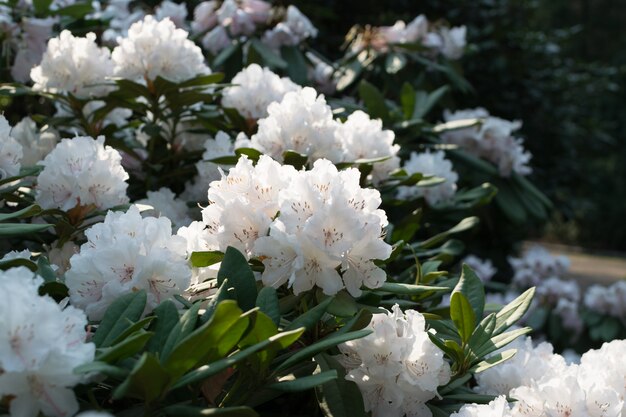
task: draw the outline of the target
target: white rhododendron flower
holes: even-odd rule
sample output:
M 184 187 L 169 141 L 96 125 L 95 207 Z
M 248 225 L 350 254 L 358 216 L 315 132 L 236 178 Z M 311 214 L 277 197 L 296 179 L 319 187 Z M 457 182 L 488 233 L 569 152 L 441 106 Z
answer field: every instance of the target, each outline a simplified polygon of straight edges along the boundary
M 69 93 L 77 97 L 82 98 L 105 95 L 111 90 L 110 81 L 107 86 L 107 77 L 113 76 L 113 63 L 110 58 L 111 54 L 107 48 L 98 47 L 95 41 L 97 36 L 93 33 L 89 33 L 83 38 L 73 36 L 70 31 L 64 29 L 58 37 L 49 40 L 47 49 L 39 66 L 32 69 L 31 77 L 34 82 L 33 89 L 56 93 Z
M 78 411 L 79 405 L 72 388 L 83 381 L 84 377 L 73 372 L 74 368 L 94 361 L 95 347 L 93 343 L 85 343 L 87 320 L 83 312 L 71 306 L 63 309 L 50 297 L 38 295 L 38 289 L 44 280 L 23 267 L 0 271 L 0 312 L 0 398 L 8 399 L 10 416 L 35 417 L 41 412 L 47 416 L 63 417 L 72 415 Z
M 487 404 L 465 404 L 458 412 L 450 414 L 450 417 L 514 417 L 520 415 L 512 411 L 507 401 L 505 396 L 499 396 Z
M 116 44 L 118 37 L 127 37 L 128 30 L 132 24 L 144 18 L 145 12 L 139 7 L 135 7 L 132 11 L 128 8 L 133 0 L 112 0 L 107 2 L 105 9 L 98 13 L 93 17 L 108 21 L 107 27 L 102 34 L 102 41 L 108 44 Z
M 425 328 L 425 319 L 419 312 L 412 310 L 402 311 L 397 304 L 386 314 L 375 314 L 367 328 L 374 332 L 363 338 L 349 341 L 338 346 L 343 355 L 338 358 L 347 371 L 346 379 L 355 382 L 362 393 L 366 411 L 371 411 L 373 417 L 432 416 L 431 411 L 426 406 L 426 402 L 438 395 L 437 388 L 450 380 L 451 374 L 450 367 L 444 359 L 443 352 L 432 343 Z
M 116 150 L 109 146 L 104 146 L 104 136 L 96 139 L 84 136 L 70 139 L 64 139 L 38 164 L 45 166 L 37 179 L 36 202 L 44 208 L 59 208 L 66 211 L 78 206 L 86 206 L 93 205 L 99 209 L 106 209 L 129 202 L 126 193 L 128 175 L 121 166 L 121 156 Z
M 316 38 L 318 31 L 308 18 L 295 6 L 289 5 L 286 11 L 285 19 L 263 35 L 262 41 L 272 48 L 277 50 L 284 46 L 292 46 L 297 45 L 309 38 Z
M 333 94 L 336 90 L 336 79 L 332 78 L 335 73 L 335 68 L 311 52 L 307 52 L 306 56 L 313 66 L 308 68 L 308 77 L 313 83 L 317 91 L 324 94 Z
M 277 287 L 287 282 L 296 294 L 316 286 L 321 287 L 325 294 L 332 295 L 345 287 L 352 296 L 359 296 L 363 285 L 369 288 L 379 288 L 387 278 L 385 272 L 373 263 L 375 259 L 385 260 L 391 255 L 391 247 L 380 238 L 387 223 L 386 214 L 378 208 L 381 203 L 380 192 L 372 189 L 364 189 L 359 186 L 360 173 L 356 168 L 340 171 L 328 160 L 317 160 L 311 171 L 299 171 L 287 189 L 281 195 L 279 217 L 271 224 L 269 236 L 258 239 L 254 248 L 255 253 L 262 258 L 265 268 L 262 278 L 264 284 Z
M 424 45 L 435 49 L 445 57 L 454 60 L 459 59 L 463 56 L 465 48 L 467 44 L 466 37 L 466 27 L 464 26 L 450 28 L 442 26 L 434 31 L 427 34 L 424 40 Z
M 620 280 L 608 286 L 592 285 L 586 289 L 584 299 L 584 305 L 589 309 L 596 312 L 612 316 L 620 319 L 626 322 L 626 281 Z
M 549 304 L 554 305 L 560 300 L 563 299 L 578 303 L 581 297 L 580 292 L 580 288 L 577 282 L 572 280 L 566 280 L 555 277 L 549 277 L 538 284 L 536 291 L 536 297 L 542 301 Z
M 115 299 L 124 294 L 142 289 L 146 291 L 148 296 L 146 312 L 151 311 L 164 301 L 182 293 L 190 286 L 191 271 L 185 258 L 186 250 L 186 243 L 184 238 L 172 234 L 171 222 L 166 217 L 154 218 L 142 218 L 136 206 L 131 206 L 127 213 L 109 212 L 104 221 L 93 226 L 85 232 L 87 243 L 83 244 L 79 253 L 70 258 L 71 267 L 66 274 L 66 283 L 68 287 L 72 304 L 84 309 L 91 320 L 98 320 L 102 318 L 106 309 Z
M 474 255 L 468 255 L 463 259 L 462 263 L 467 264 L 476 274 L 480 279 L 484 282 L 490 281 L 495 274 L 496 274 L 497 270 L 494 266 L 492 261 L 487 259 L 481 259 Z
M 154 16 L 156 20 L 160 21 L 168 17 L 178 28 L 186 28 L 187 7 L 185 2 L 178 4 L 168 0 L 164 0 L 160 5 L 156 7 Z
M 261 156 L 256 166 L 244 156 L 221 180 L 212 182 L 208 192 L 209 206 L 202 210 L 203 221 L 194 223 L 178 233 L 195 242 L 194 250 L 224 250 L 231 245 L 249 257 L 259 257 L 266 267 L 261 277 L 265 285 L 276 287 L 286 284 L 297 294 L 317 286 L 327 294 L 334 294 L 345 288 L 353 295 L 360 296 L 362 284 L 370 288 L 378 287 L 387 279 L 384 272 L 372 260 L 388 258 L 392 249 L 381 237 L 387 220 L 384 212 L 378 208 L 381 203 L 380 193 L 376 190 L 364 189 L 359 186 L 360 173 L 355 168 L 340 172 L 329 160 L 317 160 L 311 171 L 296 171 L 292 166 L 283 166 L 266 156 Z
M 245 119 L 257 120 L 268 116 L 267 109 L 270 104 L 274 102 L 280 102 L 286 94 L 291 91 L 296 91 L 301 88 L 286 77 L 280 77 L 267 68 L 262 68 L 257 64 L 252 64 L 241 71 L 233 78 L 231 82 L 234 86 L 225 88 L 222 93 L 222 105 L 228 108 L 235 108 Z
M 510 121 L 491 116 L 484 108 L 478 108 L 451 112 L 446 110 L 443 115 L 446 122 L 469 119 L 479 119 L 480 123 L 475 126 L 446 132 L 442 134 L 442 140 L 447 143 L 455 144 L 472 154 L 490 161 L 497 165 L 501 176 L 506 177 L 510 176 L 512 172 L 522 175 L 527 175 L 532 171 L 528 164 L 531 158 L 531 154 L 523 148 L 523 139 L 514 137 L 513 133 L 521 128 L 521 121 Z
M 392 171 L 399 168 L 400 164 L 400 158 L 396 155 L 400 149 L 399 145 L 393 144 L 395 137 L 394 131 L 388 130 L 383 130 L 381 119 L 376 119 L 372 120 L 367 113 L 357 110 L 349 116 L 345 122 L 337 128 L 337 135 L 345 150 L 343 160 L 349 162 L 361 159 L 389 158 L 373 164 L 372 177 L 373 183 L 376 184 L 387 178 Z
M 16 176 L 19 174 L 21 167 L 21 162 L 23 155 L 23 149 L 21 144 L 12 136 L 11 127 L 6 119 L 3 115 L 0 115 L 0 179 L 3 179 Z
M 135 204 L 139 204 L 152 206 L 152 208 L 142 212 L 142 217 L 166 217 L 172 222 L 172 226 L 176 229 L 180 227 L 190 225 L 191 219 L 188 215 L 188 208 L 185 202 L 176 198 L 176 196 L 169 188 L 163 187 L 156 191 L 147 191 L 147 198 L 136 201 Z
M 218 1 L 214 0 L 204 1 L 196 6 L 193 13 L 194 17 L 191 26 L 194 33 L 198 33 L 205 32 L 213 28 L 217 23 L 217 17 L 216 12 L 220 5 Z
M 443 183 L 428 187 L 404 186 L 398 188 L 397 198 L 402 199 L 411 199 L 423 196 L 427 203 L 431 205 L 435 205 L 449 201 L 455 194 L 457 187 L 458 174 L 453 170 L 452 162 L 445 158 L 445 153 L 442 151 L 431 152 L 427 151 L 423 153 L 412 152 L 409 160 L 405 162 L 403 169 L 410 175 L 417 173 L 421 173 L 427 176 L 433 176 L 445 179 Z
M 57 133 L 51 130 L 39 130 L 35 122 L 29 117 L 25 117 L 12 128 L 11 132 L 11 136 L 19 142 L 22 147 L 23 155 L 21 162 L 21 166 L 34 166 L 53 150 L 58 140 Z
M 566 256 L 553 256 L 543 246 L 535 245 L 528 249 L 521 258 L 509 257 L 508 260 L 514 271 L 513 282 L 520 288 L 535 286 L 539 285 L 542 281 L 551 277 L 560 277 L 568 270 L 570 262 Z
M 336 137 L 336 131 L 340 124 L 333 119 L 332 109 L 327 105 L 323 96 L 318 96 L 316 91 L 312 88 L 307 87 L 300 90 L 287 93 L 281 101 L 270 104 L 267 110 L 269 116 L 258 121 L 258 131 L 250 139 L 250 146 L 279 161 L 283 161 L 283 152 L 288 151 L 294 151 L 308 156 L 310 161 L 324 158 L 336 162 L 341 162 L 343 155 L 343 150 L 341 144 Z
M 149 15 L 142 20 L 133 24 L 128 31 L 128 37 L 119 39 L 119 45 L 112 51 L 112 59 L 115 65 L 114 71 L 116 76 L 134 80 L 153 80 L 159 76 L 174 82 L 180 82 L 204 74 L 210 73 L 210 69 L 206 64 L 201 49 L 188 39 L 188 32 L 182 29 L 177 29 L 172 21 L 168 18 L 158 21 Z
M 15 81 L 24 83 L 29 81 L 32 68 L 39 64 L 46 49 L 46 42 L 53 37 L 53 26 L 58 22 L 58 18 L 54 17 L 40 18 L 24 17 L 15 29 L 19 33 L 18 40 L 15 45 L 17 52 L 11 71 L 11 75 Z
M 476 375 L 477 386 L 476 390 L 481 394 L 494 395 L 508 395 L 512 389 L 522 386 L 530 386 L 533 381 L 539 381 L 544 375 L 551 374 L 557 375 L 566 370 L 566 363 L 562 356 L 553 353 L 553 348 L 551 344 L 544 342 L 534 347 L 531 337 L 525 338 L 521 337 L 506 346 L 501 350 L 517 349 L 516 353 L 512 358 L 497 366 L 492 367 Z

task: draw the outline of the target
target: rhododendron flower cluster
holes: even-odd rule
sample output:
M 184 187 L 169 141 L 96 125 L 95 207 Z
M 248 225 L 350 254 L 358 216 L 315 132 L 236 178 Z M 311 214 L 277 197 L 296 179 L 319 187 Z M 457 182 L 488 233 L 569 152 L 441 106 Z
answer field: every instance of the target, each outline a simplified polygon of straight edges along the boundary
M 184 292 L 190 286 L 191 272 L 186 260 L 186 243 L 183 238 L 172 234 L 172 228 L 170 220 L 164 217 L 156 218 L 152 217 L 142 218 L 137 206 L 131 206 L 127 213 L 109 212 L 106 216 L 104 222 L 96 224 L 86 231 L 87 242 L 81 246 L 79 253 L 70 258 L 71 267 L 66 274 L 66 283 L 68 287 L 72 304 L 84 309 L 91 320 L 101 320 L 106 309 L 115 299 L 126 293 L 144 289 L 148 295 L 146 312 L 150 312 L 162 302 Z
M 257 64 L 253 64 L 240 71 L 232 80 L 233 86 L 225 88 L 222 93 L 222 105 L 228 108 L 234 108 L 245 118 L 251 120 L 257 120 L 268 116 L 267 109 L 270 104 L 274 102 L 280 102 L 287 92 L 300 90 L 299 86 L 286 77 L 280 77 L 267 68 L 262 68 Z
M 429 22 L 424 15 L 419 15 L 409 23 L 399 20 L 392 26 L 385 26 L 368 28 L 356 38 L 351 47 L 353 51 L 357 52 L 366 48 L 370 47 L 378 51 L 385 52 L 394 49 L 396 45 L 418 43 L 434 53 L 440 54 L 449 59 L 457 59 L 462 58 L 466 44 L 466 26 L 450 28 L 444 25 L 435 25 Z
M 445 158 L 445 153 L 442 151 L 431 152 L 427 151 L 422 153 L 412 152 L 409 160 L 404 163 L 403 169 L 410 175 L 420 173 L 426 176 L 433 176 L 443 178 L 444 182 L 436 185 L 427 187 L 404 186 L 398 187 L 397 198 L 402 199 L 414 199 L 419 197 L 423 197 L 429 205 L 436 205 L 449 201 L 455 194 L 457 187 L 458 174 L 453 170 L 452 162 Z
M 107 78 L 113 76 L 113 63 L 110 58 L 111 54 L 107 48 L 101 48 L 97 46 L 95 33 L 89 33 L 83 38 L 73 36 L 70 31 L 64 29 L 58 37 L 50 39 L 46 51 L 40 64 L 31 70 L 30 76 L 34 82 L 33 89 L 55 93 L 69 93 L 77 97 L 82 98 L 105 95 L 112 88 L 107 83 Z
M 290 5 L 285 9 L 272 9 L 272 4 L 262 0 L 227 0 L 220 2 L 212 0 L 202 2 L 195 8 L 192 29 L 195 34 L 203 34 L 202 43 L 203 47 L 215 55 L 241 37 L 248 37 L 261 30 L 266 30 L 261 37 L 263 43 L 274 49 L 278 49 L 282 46 L 288 46 L 297 45 L 308 38 L 317 37 L 317 31 L 308 18 L 301 13 L 295 6 Z M 278 14 L 282 19 L 270 28 L 269 27 Z
M 172 21 L 167 18 L 159 22 L 149 15 L 142 20 L 131 25 L 127 37 L 118 40 L 119 45 L 114 49 L 111 56 L 114 63 L 114 72 L 116 76 L 134 80 L 153 80 L 159 76 L 174 82 L 178 82 L 193 78 L 199 75 L 211 73 L 210 69 L 206 64 L 201 49 L 188 39 L 188 32 L 182 29 L 177 29 Z
M 0 115 L 0 180 L 18 175 L 20 171 L 23 154 L 22 146 L 11 134 L 11 127 L 6 119 L 3 115 Z
M 367 328 L 374 332 L 363 338 L 346 342 L 338 346 L 342 354 L 339 359 L 347 370 L 346 379 L 355 382 L 362 393 L 366 411 L 371 411 L 373 417 L 432 416 L 425 403 L 438 395 L 437 388 L 450 380 L 451 373 L 449 365 L 444 359 L 442 351 L 432 343 L 425 329 L 425 320 L 421 314 L 413 310 L 402 311 L 396 303 L 388 313 L 375 314 Z
M 59 208 L 66 211 L 78 206 L 86 206 L 93 205 L 99 209 L 106 209 L 129 202 L 126 193 L 128 175 L 121 166 L 121 157 L 118 151 L 109 146 L 104 146 L 104 137 L 94 138 L 83 136 L 70 139 L 64 139 L 38 164 L 44 167 L 37 179 L 36 202 L 44 208 Z
M 567 365 L 561 356 L 552 353 L 552 346 L 545 342 L 533 348 L 529 338 L 525 343 L 517 343 L 518 352 L 513 359 L 477 375 L 478 391 L 496 395 L 507 395 L 517 400 L 509 411 L 514 416 L 564 416 L 619 417 L 626 413 L 624 376 L 626 372 L 622 359 L 626 341 L 619 340 L 604 344 L 599 350 L 590 350 L 581 357 L 580 365 L 573 364 Z M 459 415 L 463 416 L 476 414 L 463 414 L 463 408 Z
M 481 119 L 476 126 L 449 131 L 442 134 L 442 141 L 457 145 L 470 153 L 487 160 L 497 165 L 501 176 L 508 177 L 514 172 L 521 175 L 527 175 L 532 171 L 528 164 L 531 158 L 531 154 L 523 148 L 523 139 L 513 137 L 513 133 L 521 128 L 521 121 L 510 121 L 491 116 L 484 108 L 470 109 L 453 112 L 447 111 L 443 114 L 446 122 L 470 119 Z
M 163 187 L 156 191 L 147 191 L 147 198 L 136 201 L 136 203 L 153 207 L 142 212 L 142 217 L 165 217 L 170 220 L 174 229 L 189 225 L 192 221 L 188 214 L 188 208 L 185 202 L 181 199 L 177 199 L 175 194 L 169 188 Z
M 287 151 L 293 151 L 307 156 L 310 163 L 319 159 L 327 159 L 335 163 L 342 162 L 353 162 L 360 159 L 388 158 L 373 165 L 372 180 L 377 183 L 388 177 L 391 171 L 399 167 L 400 160 L 397 156 L 400 146 L 392 144 L 395 138 L 393 131 L 383 129 L 381 120 L 371 120 L 367 114 L 361 111 L 357 111 L 350 115 L 345 123 L 335 120 L 331 108 L 327 105 L 323 95 L 318 95 L 313 88 L 307 87 L 302 89 L 285 94 L 282 101 L 270 104 L 267 110 L 268 116 L 258 121 L 258 131 L 249 140 L 242 134 L 237 138 L 236 147 L 252 147 L 279 161 L 283 161 L 283 154 Z
M 36 123 L 29 117 L 25 117 L 12 128 L 11 132 L 11 136 L 18 141 L 22 148 L 23 155 L 21 161 L 21 165 L 27 167 L 36 165 L 40 161 L 49 153 L 54 149 L 58 139 L 57 133 L 50 129 L 42 130 L 38 129 Z
M 87 320 L 83 311 L 70 306 L 63 309 L 49 296 L 39 296 L 38 289 L 44 280 L 23 266 L 0 272 L 0 336 L 0 398 L 8 399 L 10 416 L 36 417 L 40 411 L 47 416 L 63 417 L 72 415 L 78 411 L 79 405 L 72 388 L 85 380 L 82 376 L 74 373 L 73 369 L 78 366 L 92 362 L 95 355 L 95 346 L 91 343 L 85 343 Z
M 224 250 L 231 245 L 250 257 L 259 257 L 266 267 L 261 278 L 265 285 L 276 287 L 286 283 L 296 294 L 318 286 L 327 294 L 334 294 L 345 287 L 352 295 L 360 295 L 362 285 L 372 288 L 379 287 L 386 279 L 385 273 L 372 260 L 385 259 L 391 254 L 391 247 L 380 238 L 387 221 L 384 211 L 377 209 L 381 202 L 379 191 L 359 187 L 360 172 L 355 169 L 340 171 L 328 160 L 317 160 L 311 171 L 296 171 L 292 166 L 283 166 L 266 156 L 262 156 L 255 167 L 245 156 L 220 180 L 211 183 L 208 193 L 210 205 L 202 210 L 203 222 L 195 222 L 188 228 L 182 228 L 179 233 L 195 243 L 194 250 Z
M 546 279 L 554 276 L 559 277 L 563 275 L 569 268 L 569 259 L 564 256 L 554 256 L 550 254 L 548 250 L 541 246 L 535 245 L 528 249 L 521 258 L 509 257 L 508 259 L 514 271 L 513 281 L 518 287 L 523 288 L 539 285 Z
M 584 305 L 589 309 L 596 312 L 618 318 L 624 323 L 626 323 L 626 281 L 618 281 L 608 286 L 593 285 L 586 289 L 584 297 Z

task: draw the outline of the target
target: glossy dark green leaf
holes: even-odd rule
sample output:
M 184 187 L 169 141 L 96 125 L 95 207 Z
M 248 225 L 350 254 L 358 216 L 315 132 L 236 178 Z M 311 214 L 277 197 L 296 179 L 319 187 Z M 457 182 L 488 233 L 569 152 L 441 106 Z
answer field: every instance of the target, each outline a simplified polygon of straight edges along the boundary
M 285 330 L 293 330 L 302 327 L 309 330 L 319 323 L 320 320 L 328 308 L 328 307 L 335 297 L 328 297 L 314 307 L 299 316 L 293 320 L 290 324 L 285 327 Z
M 362 99 L 369 114 L 373 119 L 379 118 L 385 121 L 389 119 L 389 110 L 385 102 L 385 99 L 382 93 L 373 85 L 368 82 L 363 80 L 359 85 L 359 97 Z
M 226 277 L 228 280 L 228 285 L 234 289 L 235 293 L 235 299 L 242 310 L 246 311 L 255 307 L 257 292 L 256 280 L 253 272 L 249 265 L 247 260 L 243 254 L 233 247 L 228 247 L 224 255 L 218 274 L 218 285 L 221 285 Z
M 145 352 L 137 362 L 125 380 L 113 390 L 112 399 L 117 400 L 125 397 L 129 397 L 139 399 L 148 404 L 153 402 L 163 394 L 170 382 L 170 377 L 154 354 Z
M 180 317 L 176 305 L 170 300 L 166 300 L 159 305 L 154 311 L 156 319 L 152 330 L 154 334 L 147 346 L 147 350 L 151 352 L 160 352 L 163 348 L 169 336 L 172 332 L 179 322 Z
M 203 267 L 207 267 L 213 265 L 222 261 L 224 257 L 223 253 L 219 251 L 201 251 L 199 252 L 192 252 L 190 257 L 190 261 L 193 267 L 198 268 Z
M 466 297 L 474 312 L 476 318 L 482 318 L 485 304 L 485 298 L 484 287 L 480 279 L 468 265 L 464 264 L 462 270 L 461 277 L 454 290 L 454 292 L 460 292 Z
M 337 371 L 333 369 L 334 370 L 329 370 L 316 374 L 303 377 L 285 380 L 269 385 L 268 388 L 284 392 L 296 392 L 309 390 L 323 384 L 337 379 Z
M 476 323 L 476 315 L 466 296 L 460 292 L 453 292 L 450 301 L 450 316 L 458 331 L 461 338 L 462 342 L 466 343 L 470 338 L 474 330 L 474 327 Z
M 111 304 L 106 311 L 102 320 L 92 340 L 96 347 L 107 347 L 123 332 L 135 322 L 139 320 L 144 311 L 147 299 L 146 291 L 140 291 L 126 294 L 120 297 Z
M 278 326 L 281 317 L 280 313 L 278 297 L 276 290 L 272 287 L 264 287 L 259 291 L 256 302 L 256 306 L 260 308 L 261 311 L 271 318 L 274 324 Z
M 320 367 L 321 371 L 335 370 L 337 373 L 337 378 L 324 383 L 316 388 L 316 394 L 319 406 L 325 417 L 366 417 L 366 413 L 364 409 L 363 398 L 358 386 L 352 381 L 345 380 L 346 369 L 331 356 L 323 353 L 315 356 L 315 361 Z

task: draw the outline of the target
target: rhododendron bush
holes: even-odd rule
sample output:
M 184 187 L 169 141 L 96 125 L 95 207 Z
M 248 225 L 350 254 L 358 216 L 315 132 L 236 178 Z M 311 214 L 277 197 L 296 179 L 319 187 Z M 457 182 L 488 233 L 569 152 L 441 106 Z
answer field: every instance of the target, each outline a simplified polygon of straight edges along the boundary
M 579 365 L 569 365 L 548 346 L 519 338 L 531 331 L 526 314 L 536 292 L 567 318 L 568 302 L 580 301 L 580 293 L 554 290 L 560 266 L 514 257 L 516 294 L 485 294 L 485 284 L 497 272 L 492 264 L 473 255 L 471 234 L 494 209 L 515 225 L 545 217 L 551 203 L 524 177 L 532 171 L 531 156 L 515 133 L 521 122 L 499 119 L 483 109 L 442 111 L 441 100 L 469 87 L 457 69 L 465 47 L 465 30 L 421 17 L 387 27 L 353 29 L 343 58 L 333 63 L 314 50 L 318 29 L 296 6 L 276 6 L 261 0 L 208 1 L 193 5 L 166 1 L 154 7 L 137 2 L 19 1 L 1 4 L 0 28 L 11 81 L 0 85 L 4 109 L 0 123 L 0 413 L 16 416 L 190 416 L 213 415 L 439 416 L 483 413 L 502 414 L 619 416 L 624 411 L 623 371 L 616 365 L 602 374 L 591 371 L 603 354 L 617 363 L 621 341 L 584 354 Z M 584 302 L 597 305 L 599 313 L 621 314 L 602 292 L 596 289 Z M 406 78 L 406 70 L 415 71 L 434 88 Z

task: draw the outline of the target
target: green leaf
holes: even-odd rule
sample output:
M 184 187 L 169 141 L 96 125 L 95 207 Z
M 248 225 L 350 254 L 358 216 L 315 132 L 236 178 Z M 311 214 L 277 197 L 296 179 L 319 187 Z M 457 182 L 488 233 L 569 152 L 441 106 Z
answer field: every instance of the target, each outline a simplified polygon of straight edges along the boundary
M 337 317 L 352 318 L 358 313 L 359 309 L 358 305 L 354 298 L 346 291 L 342 290 L 335 295 L 333 300 L 328 307 L 327 312 Z
M 284 370 L 302 361 L 310 358 L 330 348 L 347 341 L 361 338 L 371 334 L 371 330 L 361 330 L 357 331 L 341 334 L 332 334 L 311 345 L 297 351 L 277 367 L 276 371 Z
M 80 19 L 84 17 L 93 11 L 93 8 L 90 3 L 77 3 L 59 9 L 55 11 L 55 14 L 62 16 L 67 16 L 71 17 L 75 19 Z
M 460 292 L 453 292 L 451 297 L 450 306 L 450 316 L 458 331 L 463 343 L 466 343 L 470 338 L 474 330 L 474 327 L 476 323 L 476 316 L 467 298 Z
M 172 352 L 163 362 L 165 368 L 175 379 L 183 375 L 190 370 L 211 359 L 211 356 L 220 356 L 228 353 L 236 344 L 247 328 L 249 318 L 241 316 L 241 309 L 232 300 L 226 300 L 219 304 L 210 320 L 192 333 L 175 346 Z
M 284 165 L 290 165 L 299 170 L 306 166 L 308 160 L 308 156 L 291 150 L 288 150 L 283 153 L 283 161 Z
M 425 92 L 421 91 L 417 93 L 415 107 L 411 119 L 422 119 L 434 106 L 449 90 L 449 86 L 445 85 L 436 90 L 429 94 Z
M 250 46 L 260 55 L 266 65 L 271 68 L 286 69 L 287 67 L 287 63 L 281 56 L 277 54 L 270 48 L 264 44 L 257 38 L 252 38 L 250 42 Z
M 335 297 L 328 297 L 317 305 L 306 312 L 302 314 L 292 321 L 289 325 L 285 327 L 285 330 L 293 330 L 298 328 L 303 327 L 307 330 L 309 330 L 315 326 L 320 320 L 328 308 L 328 307 Z
M 316 374 L 289 380 L 285 380 L 268 386 L 269 389 L 273 389 L 285 392 L 294 392 L 305 391 L 333 380 L 337 380 L 337 371 L 333 369 Z
M 33 272 L 37 272 L 37 266 L 34 262 L 27 259 L 21 258 L 17 258 L 9 260 L 0 262 L 0 270 L 7 270 L 11 268 L 23 266 L 29 269 Z
M 50 265 L 49 260 L 43 255 L 38 258 L 37 263 L 37 271 L 39 275 L 43 278 L 45 282 L 57 282 L 57 278 L 55 272 Z
M 315 356 L 315 361 L 319 366 L 322 371 L 335 370 L 338 374 L 337 378 L 324 383 L 316 388 L 316 394 L 320 408 L 326 417 L 366 417 L 362 395 L 358 387 L 354 382 L 345 380 L 346 369 L 331 356 L 323 353 Z
M 400 97 L 401 105 L 405 119 L 410 119 L 414 111 L 416 102 L 415 91 L 409 82 L 405 82 L 402 87 L 400 93 Z
M 131 322 L 129 327 L 122 332 L 113 342 L 112 345 L 115 345 L 121 342 L 132 334 L 138 331 L 151 323 L 154 317 L 147 317 L 134 323 Z
M 208 416 L 231 417 L 258 417 L 258 415 L 252 408 L 244 406 L 240 406 L 220 408 L 203 408 L 184 405 L 173 405 L 164 408 L 162 411 L 168 416 L 173 417 L 203 417 Z
M 207 267 L 213 265 L 222 261 L 224 257 L 224 253 L 217 251 L 202 251 L 198 252 L 192 252 L 190 259 L 192 266 L 197 268 L 202 267 Z
M 535 292 L 535 287 L 529 289 L 501 309 L 496 315 L 496 324 L 494 334 L 499 334 L 507 329 L 517 322 L 518 320 L 522 318 L 530 306 Z
M 234 288 L 235 292 L 235 297 L 239 306 L 245 311 L 254 308 L 257 296 L 256 280 L 245 256 L 233 247 L 229 246 L 224 255 L 218 274 L 218 285 L 221 285 L 224 279 L 228 278 L 228 282 L 230 287 Z
M 151 352 L 160 352 L 163 348 L 168 338 L 168 337 L 179 322 L 180 317 L 176 305 L 171 300 L 167 300 L 162 303 L 153 311 L 156 316 L 156 324 L 153 330 L 154 334 L 147 346 L 147 350 Z
M 480 324 L 476 327 L 468 342 L 468 344 L 473 351 L 481 346 L 482 346 L 493 336 L 496 323 L 496 313 L 491 313 L 482 320 Z
M 378 118 L 387 121 L 390 117 L 388 108 L 385 102 L 385 99 L 383 95 L 375 86 L 364 80 L 359 83 L 359 94 L 364 103 L 369 114 L 373 119 Z
M 142 350 L 154 333 L 140 330 L 115 345 L 99 349 L 96 359 L 98 361 L 113 363 L 125 358 L 131 357 Z
M 9 213 L 0 213 L 0 222 L 2 222 L 10 219 L 19 218 L 26 218 L 35 216 L 39 214 L 42 210 L 40 206 L 34 204 L 17 211 Z
M 53 0 L 33 0 L 33 6 L 37 14 L 47 14 L 51 5 Z
M 224 279 L 221 286 L 219 286 L 217 291 L 213 297 L 207 302 L 206 309 L 204 313 L 200 318 L 200 322 L 203 324 L 207 322 L 210 319 L 219 303 L 225 300 L 232 299 L 229 289 L 232 289 L 229 285 L 228 279 Z
M 97 361 L 93 361 L 77 367 L 72 371 L 76 374 L 86 374 L 97 373 L 109 377 L 117 379 L 124 379 L 129 374 L 129 370 L 109 364 L 105 362 Z
M 137 362 L 128 376 L 123 382 L 114 389 L 112 397 L 115 401 L 125 397 L 130 397 L 139 399 L 149 404 L 162 396 L 170 382 L 170 377 L 154 354 L 145 352 Z
M 302 85 L 306 85 L 308 81 L 307 64 L 303 55 L 298 46 L 283 46 L 281 49 L 281 53 L 287 65 L 285 69 L 289 78 L 297 84 Z
M 485 298 L 484 287 L 482 282 L 470 267 L 464 264 L 462 268 L 462 273 L 460 279 L 453 292 L 460 292 L 467 298 L 477 318 L 482 318 L 485 304 Z
M 429 292 L 449 292 L 451 288 L 445 287 L 422 285 L 417 285 L 398 283 L 385 282 L 382 286 L 373 291 L 379 291 L 388 292 L 399 295 L 418 295 Z
M 511 342 L 519 337 L 529 333 L 533 330 L 528 327 L 524 327 L 524 328 L 513 330 L 493 337 L 482 346 L 475 351 L 476 356 L 480 358 L 484 357 L 489 354 L 505 346 Z
M 278 326 L 281 317 L 280 313 L 279 304 L 278 298 L 276 290 L 272 287 L 264 287 L 259 291 L 256 302 L 256 306 L 269 317 L 271 318 L 274 324 Z
M 18 236 L 40 232 L 45 230 L 53 226 L 52 224 L 48 224 L 8 223 L 0 223 L 0 237 L 5 237 Z
M 463 232 L 472 228 L 479 223 L 478 217 L 467 217 L 462 220 L 456 225 L 450 229 L 444 232 L 438 234 L 422 242 L 418 242 L 415 246 L 417 248 L 431 248 L 436 246 L 445 241 L 450 235 Z
M 305 330 L 302 328 L 291 331 L 279 333 L 263 341 L 239 351 L 226 358 L 221 359 L 206 365 L 204 365 L 182 377 L 179 381 L 174 384 L 173 388 L 177 388 L 202 381 L 234 365 L 252 355 L 262 350 L 274 345 L 280 348 L 285 348 L 291 345 L 300 337 Z
M 113 302 L 106 311 L 102 320 L 92 340 L 96 347 L 106 347 L 111 345 L 112 342 L 134 322 L 139 320 L 144 311 L 147 298 L 146 292 L 143 290 L 126 294 L 120 297 Z
M 161 361 L 165 361 L 176 346 L 194 330 L 198 319 L 198 312 L 200 308 L 200 303 L 195 303 L 190 309 L 185 312 L 178 323 L 174 326 L 164 342 L 160 354 Z
M 492 356 L 480 362 L 471 369 L 470 371 L 477 374 L 486 370 L 507 360 L 513 357 L 517 353 L 516 349 L 511 349 Z

